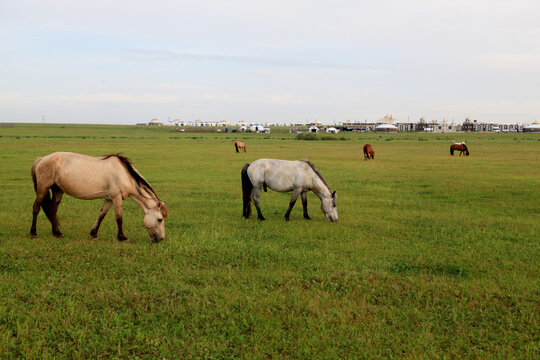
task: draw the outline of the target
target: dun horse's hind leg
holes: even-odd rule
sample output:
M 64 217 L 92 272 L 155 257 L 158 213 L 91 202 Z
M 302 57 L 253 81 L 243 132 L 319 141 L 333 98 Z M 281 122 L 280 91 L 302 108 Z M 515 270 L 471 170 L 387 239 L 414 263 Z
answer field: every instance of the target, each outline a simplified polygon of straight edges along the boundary
M 33 205 L 33 218 L 30 233 L 31 237 L 37 237 L 37 217 L 41 207 L 44 211 L 49 220 L 51 220 L 51 201 L 49 192 L 50 186 L 41 186 L 35 182 L 36 199 Z
M 265 220 L 265 219 L 260 209 L 259 203 L 261 192 L 261 188 L 259 187 L 253 187 L 252 194 L 251 192 L 251 197 L 254 203 L 257 210 L 259 220 L 260 219 L 261 220 Z
M 285 218 L 287 222 L 288 221 L 290 220 L 290 213 L 295 204 L 296 201 L 298 196 L 301 192 L 301 188 L 300 190 L 294 189 L 292 195 L 289 206 L 285 214 Z
M 57 216 L 57 210 L 62 198 L 64 192 L 56 185 L 51 186 L 52 194 L 52 200 L 49 205 L 49 213 L 44 209 L 51 223 L 52 227 L 52 232 L 55 237 L 63 237 L 64 235 L 59 229 L 59 222 Z
M 97 234 L 101 223 L 103 219 L 112 205 L 112 201 L 110 200 L 105 200 L 105 201 L 91 230 L 90 234 L 93 240 L 98 238 Z
M 118 232 L 117 237 L 118 241 L 124 241 L 128 240 L 124 234 L 123 232 L 122 221 L 123 223 L 122 214 L 122 200 L 121 196 L 116 196 L 112 201 L 114 208 L 116 216 L 116 220 L 118 228 Z
M 45 199 L 49 200 L 49 194 L 48 189 L 45 191 L 40 191 L 36 190 L 36 199 L 33 205 L 33 218 L 30 233 L 31 237 L 37 237 L 37 233 L 36 229 L 37 225 L 37 217 L 39 213 L 42 204 L 44 200 Z M 47 207 L 48 209 L 48 204 Z
M 307 205 L 307 191 L 306 193 L 305 191 L 301 193 L 301 196 L 303 208 L 303 215 L 305 219 L 309 220 L 311 219 L 308 214 Z

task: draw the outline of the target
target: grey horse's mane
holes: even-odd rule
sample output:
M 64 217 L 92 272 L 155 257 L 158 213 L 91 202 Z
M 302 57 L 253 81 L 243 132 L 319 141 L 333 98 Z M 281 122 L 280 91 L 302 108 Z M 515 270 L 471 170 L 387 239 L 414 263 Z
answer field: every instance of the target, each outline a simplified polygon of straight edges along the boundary
M 103 161 L 109 158 L 114 157 L 118 158 L 124 165 L 127 169 L 130 174 L 136 182 L 138 186 L 143 188 L 149 193 L 155 196 L 158 201 L 160 200 L 159 198 L 151 186 L 147 181 L 132 165 L 131 161 L 125 154 L 121 153 L 113 154 L 104 155 L 102 159 Z
M 316 173 L 331 193 L 332 191 L 329 185 L 326 180 L 322 174 L 314 164 L 308 160 L 299 160 L 310 166 L 312 170 Z

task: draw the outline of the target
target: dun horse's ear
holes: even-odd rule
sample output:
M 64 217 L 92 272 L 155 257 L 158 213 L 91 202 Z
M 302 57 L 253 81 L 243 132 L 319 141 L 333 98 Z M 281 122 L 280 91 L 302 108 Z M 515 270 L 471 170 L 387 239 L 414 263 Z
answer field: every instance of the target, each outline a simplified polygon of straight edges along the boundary
M 164 218 L 167 218 L 169 215 L 168 209 L 163 201 L 160 201 L 159 208 Z

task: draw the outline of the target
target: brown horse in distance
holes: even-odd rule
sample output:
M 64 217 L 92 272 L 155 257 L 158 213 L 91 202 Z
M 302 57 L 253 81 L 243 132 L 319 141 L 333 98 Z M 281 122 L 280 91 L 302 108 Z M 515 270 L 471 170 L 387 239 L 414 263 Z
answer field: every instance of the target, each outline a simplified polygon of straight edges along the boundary
M 370 144 L 365 144 L 363 148 L 363 151 L 365 160 L 374 159 L 374 153 L 375 155 L 373 148 Z
M 239 153 L 241 149 L 242 151 L 243 149 L 244 153 L 247 153 L 247 148 L 245 143 L 241 141 L 236 141 L 235 144 L 236 152 Z
M 454 156 L 454 151 L 460 151 L 460 157 L 464 151 L 466 156 L 468 156 L 470 154 L 467 147 L 464 142 L 461 143 L 453 143 L 450 148 L 450 155 Z

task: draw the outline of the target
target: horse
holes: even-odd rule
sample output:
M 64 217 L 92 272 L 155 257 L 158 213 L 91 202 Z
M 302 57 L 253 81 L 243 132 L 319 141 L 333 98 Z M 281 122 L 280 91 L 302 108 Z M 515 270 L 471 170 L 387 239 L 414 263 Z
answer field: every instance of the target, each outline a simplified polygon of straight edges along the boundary
M 36 197 L 33 207 L 33 219 L 30 233 L 31 237 L 37 237 L 36 226 L 38 214 L 41 206 L 52 225 L 52 232 L 55 237 L 65 236 L 59 229 L 57 210 L 64 193 L 79 199 L 106 199 L 90 232 L 92 239 L 97 239 L 99 226 L 111 206 L 114 206 L 118 230 L 117 238 L 120 242 L 128 240 L 124 234 L 122 224 L 122 201 L 128 197 L 135 201 L 142 209 L 145 215 L 143 222 L 153 242 L 159 242 L 165 238 L 164 218 L 168 217 L 169 213 L 165 204 L 156 194 L 150 185 L 132 165 L 130 159 L 122 154 L 112 154 L 96 157 L 70 152 L 55 152 L 35 160 L 32 166 L 31 171 Z
M 268 188 L 280 192 L 287 192 L 292 191 L 292 196 L 287 210 L 285 214 L 285 220 L 290 221 L 290 213 L 297 199 L 298 195 L 301 195 L 303 207 L 303 215 L 305 219 L 310 220 L 307 209 L 307 192 L 311 190 L 321 199 L 321 208 L 328 221 L 334 222 L 338 220 L 337 201 L 336 191 L 332 192 L 328 184 L 323 176 L 314 164 L 306 160 L 291 161 L 274 159 L 259 159 L 253 162 L 245 164 L 241 172 L 243 195 L 243 215 L 246 219 L 250 217 L 251 211 L 251 200 L 254 203 L 258 214 L 258 219 L 265 220 L 260 208 L 259 203 L 262 188 L 266 192 Z
M 453 143 L 450 148 L 450 155 L 454 156 L 454 151 L 460 151 L 460 157 L 464 151 L 466 156 L 468 156 L 470 154 L 467 147 L 464 142 L 461 143 Z
M 363 151 L 365 160 L 374 159 L 374 154 L 375 154 L 373 149 L 371 145 L 369 144 L 365 144 L 363 148 Z
M 247 148 L 245 143 L 241 141 L 236 141 L 235 144 L 236 151 L 237 153 L 241 152 L 239 150 L 241 149 L 245 152 L 243 153 L 247 153 Z

